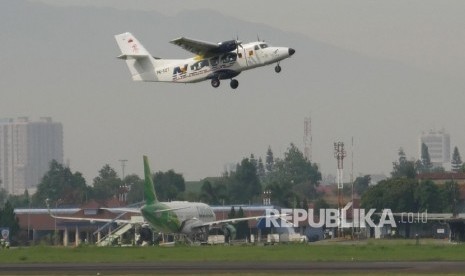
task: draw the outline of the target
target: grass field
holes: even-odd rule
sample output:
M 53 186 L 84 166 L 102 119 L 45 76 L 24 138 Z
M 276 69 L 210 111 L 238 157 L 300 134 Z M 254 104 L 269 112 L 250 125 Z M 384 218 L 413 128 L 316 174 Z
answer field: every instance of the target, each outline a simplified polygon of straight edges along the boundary
M 333 242 L 263 246 L 238 245 L 234 246 L 178 246 L 166 248 L 162 247 L 103 247 L 85 246 L 73 248 L 38 246 L 0 250 L 0 263 L 36 263 L 59 262 L 65 263 L 138 262 L 171 261 L 276 261 L 280 260 L 293 261 L 465 261 L 465 244 L 438 243 L 433 241 L 423 241 L 417 246 L 413 240 L 375 241 L 369 241 L 360 242 Z

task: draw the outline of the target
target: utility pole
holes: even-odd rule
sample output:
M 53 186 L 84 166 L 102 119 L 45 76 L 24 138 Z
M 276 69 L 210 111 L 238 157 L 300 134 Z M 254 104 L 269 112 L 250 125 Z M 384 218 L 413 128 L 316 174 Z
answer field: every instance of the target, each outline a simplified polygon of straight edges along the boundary
M 304 120 L 304 136 L 303 140 L 304 144 L 304 156 L 306 160 L 311 161 L 312 161 L 312 141 L 311 122 L 311 117 L 305 117 Z
M 354 153 L 354 139 L 352 136 L 351 143 L 351 171 L 350 180 L 352 188 L 351 194 L 352 206 L 352 213 L 351 211 L 352 217 L 352 239 L 354 239 L 355 230 L 354 229 L 354 207 L 355 209 L 354 200 L 354 181 L 353 177 L 354 163 L 353 159 Z
M 342 142 L 335 142 L 334 145 L 334 155 L 337 160 L 337 176 L 338 198 L 338 237 L 342 237 L 342 223 L 341 219 L 342 215 L 343 201 L 343 160 L 346 155 L 346 153 L 344 149 L 344 143 Z
M 121 163 L 122 171 L 122 179 L 126 178 L 125 177 L 125 172 L 126 162 L 129 160 L 125 159 L 119 159 L 121 160 L 117 160 Z
M 128 188 L 124 182 L 125 174 L 125 170 L 126 162 L 129 160 L 125 159 L 120 159 L 119 162 L 121 163 L 122 171 L 122 185 L 119 190 L 120 191 L 118 195 L 119 201 L 124 202 L 128 201 L 127 200 Z

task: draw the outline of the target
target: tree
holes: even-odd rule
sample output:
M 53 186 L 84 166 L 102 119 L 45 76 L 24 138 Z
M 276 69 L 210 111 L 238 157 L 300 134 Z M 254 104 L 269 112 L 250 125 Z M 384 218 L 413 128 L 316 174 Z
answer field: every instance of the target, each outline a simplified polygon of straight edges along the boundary
M 28 190 L 26 189 L 22 195 L 10 195 L 8 198 L 8 200 L 13 207 L 14 208 L 20 208 L 18 207 L 26 208 L 30 207 L 31 200 Z
M 458 206 L 457 206 L 460 200 L 460 193 L 458 184 L 454 181 L 447 181 L 441 188 L 440 192 L 441 191 L 443 206 L 442 212 L 447 213 L 452 213 L 456 215 L 458 211 Z
M 458 172 L 461 170 L 462 166 L 462 162 L 460 154 L 458 149 L 455 145 L 452 157 L 451 166 L 452 171 L 454 172 Z
M 8 193 L 5 189 L 1 188 L 0 189 L 0 206 L 3 206 L 5 204 L 8 197 Z M 1 180 L 0 182 L 1 184 Z
M 217 196 L 210 181 L 206 180 L 207 181 L 204 181 L 201 187 L 200 198 L 201 201 L 209 204 L 213 204 L 215 205 L 219 204 Z
M 260 179 L 263 179 L 264 178 L 266 174 L 265 167 L 263 163 L 261 156 L 258 161 L 257 170 L 258 175 Z
M 417 186 L 414 195 L 415 201 L 418 207 L 418 212 L 442 212 L 442 203 L 441 198 L 437 195 L 439 195 L 439 190 L 437 186 L 430 180 L 426 180 L 420 182 Z
M 273 153 L 270 146 L 269 146 L 267 151 L 265 163 L 266 163 L 265 165 L 266 173 L 269 173 L 273 171 L 274 165 L 274 158 Z
M 118 176 L 115 170 L 107 164 L 102 167 L 102 168 L 99 172 L 98 176 L 94 178 L 93 183 L 93 198 L 97 200 L 107 200 L 118 195 L 119 191 L 123 184 L 122 180 Z
M 58 202 L 61 204 L 82 204 L 85 200 L 89 189 L 86 184 L 85 180 L 80 172 L 72 173 L 69 167 L 65 167 L 54 160 L 51 161 L 49 170 L 43 177 L 37 188 L 36 192 L 32 197 L 32 206 L 45 206 L 45 199 L 49 199 L 52 204 Z
M 182 175 L 177 173 L 173 170 L 168 170 L 170 171 L 164 172 L 158 171 L 153 177 L 154 184 L 158 199 L 158 200 L 162 201 L 179 200 L 183 199 L 182 194 L 185 190 L 185 181 Z
M 371 177 L 370 175 L 366 175 L 362 177 L 357 177 L 354 182 L 354 192 L 358 194 L 358 195 L 362 195 L 368 188 L 371 181 Z
M 428 148 L 425 143 L 422 143 L 421 148 L 421 158 L 422 172 L 427 172 L 431 171 L 432 167 L 433 167 L 431 161 Z
M 19 227 L 19 221 L 17 217 L 15 216 L 14 212 L 14 208 L 10 203 L 8 200 L 5 204 L 3 209 L 0 209 L 0 226 L 7 227 L 9 228 L 10 233 L 10 237 L 14 237 L 18 232 L 20 228 Z
M 416 169 L 415 162 L 413 161 L 408 161 L 406 157 L 405 153 L 401 147 L 398 152 L 399 158 L 398 162 L 393 162 L 393 170 L 391 174 L 393 178 L 407 178 L 414 179 L 416 175 Z
M 247 238 L 249 232 L 248 225 L 248 221 L 241 221 L 234 224 L 234 226 L 230 225 L 229 226 L 229 227 L 233 226 L 235 230 L 234 232 L 234 236 L 240 239 L 244 239 Z M 243 210 L 240 206 L 238 211 L 236 211 L 234 206 L 232 206 L 230 211 L 228 214 L 228 219 L 238 218 L 242 218 L 245 217 L 244 211 Z
M 236 237 L 239 239 L 246 239 L 248 236 L 249 232 L 248 221 L 239 221 L 241 222 L 237 222 L 235 226 L 236 230 Z M 239 209 L 237 213 L 236 214 L 236 218 L 241 218 L 245 217 L 244 211 L 241 206 Z
M 233 203 L 246 203 L 252 201 L 256 197 L 261 196 L 261 184 L 257 172 L 257 166 L 255 166 L 252 159 L 244 158 L 241 163 L 237 165 L 236 171 L 232 173 L 229 179 L 228 188 L 230 199 Z
M 123 181 L 124 185 L 128 186 L 129 191 L 127 197 L 127 203 L 130 204 L 136 203 L 140 202 L 144 200 L 144 180 L 141 179 L 138 175 L 132 174 L 127 176 L 126 176 Z
M 272 192 L 272 201 L 276 202 L 284 207 L 289 207 L 294 206 L 294 202 L 299 201 L 304 198 L 312 199 L 316 197 L 316 187 L 321 179 L 321 173 L 320 173 L 317 165 L 304 158 L 303 154 L 292 142 L 283 159 L 276 160 L 274 165 L 273 172 L 268 174 L 264 185 Z
M 362 207 L 369 209 L 374 208 L 380 211 L 386 208 L 390 208 L 394 212 L 418 212 L 418 205 L 415 199 L 415 191 L 417 187 L 417 181 L 413 179 L 403 178 L 392 178 L 386 180 L 380 181 L 377 185 L 369 187 L 363 195 L 362 194 L 361 203 Z

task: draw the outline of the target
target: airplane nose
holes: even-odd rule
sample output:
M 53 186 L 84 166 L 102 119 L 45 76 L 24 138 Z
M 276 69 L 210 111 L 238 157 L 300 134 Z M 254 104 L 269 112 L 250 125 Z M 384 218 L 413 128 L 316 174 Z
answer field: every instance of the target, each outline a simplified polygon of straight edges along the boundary
M 288 49 L 289 55 L 290 56 L 292 56 L 295 52 L 295 50 L 291 48 Z

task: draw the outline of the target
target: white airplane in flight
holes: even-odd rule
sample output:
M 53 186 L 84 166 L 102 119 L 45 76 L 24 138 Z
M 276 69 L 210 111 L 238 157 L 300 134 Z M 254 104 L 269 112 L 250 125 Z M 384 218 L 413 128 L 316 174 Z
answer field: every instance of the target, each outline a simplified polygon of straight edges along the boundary
M 240 83 L 234 78 L 243 71 L 275 63 L 277 63 L 275 70 L 278 73 L 282 70 L 279 64 L 281 60 L 288 58 L 295 53 L 295 49 L 284 47 L 273 47 L 262 41 L 253 42 L 244 44 L 237 40 L 231 40 L 218 43 L 214 43 L 191 39 L 183 37 L 170 41 L 171 43 L 181 47 L 197 55 L 195 57 L 186 59 L 164 59 L 153 57 L 149 53 L 130 32 L 114 35 L 118 45 L 122 53 L 118 58 L 125 60 L 134 81 L 160 82 L 191 83 L 207 80 L 211 80 L 211 85 L 216 88 L 220 85 L 220 80 L 227 79 L 231 79 L 230 84 L 231 88 L 236 89 Z

